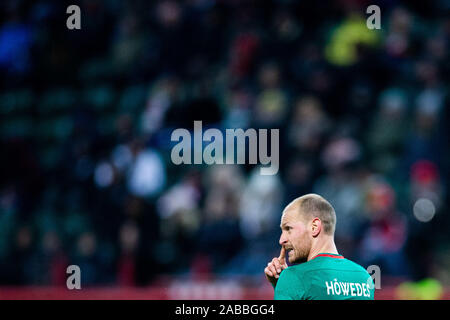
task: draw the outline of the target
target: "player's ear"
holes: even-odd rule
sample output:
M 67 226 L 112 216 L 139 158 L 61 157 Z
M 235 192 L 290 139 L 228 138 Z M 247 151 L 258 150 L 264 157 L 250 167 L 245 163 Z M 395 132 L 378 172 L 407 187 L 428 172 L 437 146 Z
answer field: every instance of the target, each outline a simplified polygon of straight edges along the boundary
M 321 231 L 321 220 L 317 217 L 313 219 L 312 222 L 311 226 L 312 236 L 315 237 L 319 235 Z

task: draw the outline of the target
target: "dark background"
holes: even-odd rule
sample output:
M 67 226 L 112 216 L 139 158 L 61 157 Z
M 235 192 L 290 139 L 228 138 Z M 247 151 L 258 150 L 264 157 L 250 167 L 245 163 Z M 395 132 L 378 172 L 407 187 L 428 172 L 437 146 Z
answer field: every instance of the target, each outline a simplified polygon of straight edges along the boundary
M 416 283 L 427 279 L 444 286 L 450 284 L 449 199 L 448 87 L 449 79 L 450 1 L 222 1 L 218 0 L 162 1 L 5 1 L 0 6 L 0 285 L 24 285 L 65 286 L 67 264 L 80 265 L 84 286 L 146 286 L 170 279 L 193 279 L 236 278 L 260 285 L 264 282 L 263 270 L 268 261 L 279 253 L 279 221 L 283 207 L 296 197 L 312 191 L 325 197 L 337 209 L 336 243 L 341 254 L 365 267 L 374 264 L 380 266 L 384 284 Z M 192 128 L 193 120 L 202 120 L 204 128 L 280 128 L 280 171 L 275 176 L 261 176 L 255 165 L 173 165 L 170 159 L 170 133 L 177 128 Z M 73 3 L 81 7 L 81 30 L 66 29 L 66 7 Z M 381 30 L 368 30 L 366 8 L 373 3 L 381 7 Z

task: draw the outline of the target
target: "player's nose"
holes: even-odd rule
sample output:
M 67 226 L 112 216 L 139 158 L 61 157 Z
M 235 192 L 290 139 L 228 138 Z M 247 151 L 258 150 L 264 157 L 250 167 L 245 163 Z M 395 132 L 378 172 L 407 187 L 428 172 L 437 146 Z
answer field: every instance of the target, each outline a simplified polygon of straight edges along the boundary
M 282 246 L 284 246 L 286 244 L 287 240 L 283 235 L 281 235 L 279 240 L 279 244 Z

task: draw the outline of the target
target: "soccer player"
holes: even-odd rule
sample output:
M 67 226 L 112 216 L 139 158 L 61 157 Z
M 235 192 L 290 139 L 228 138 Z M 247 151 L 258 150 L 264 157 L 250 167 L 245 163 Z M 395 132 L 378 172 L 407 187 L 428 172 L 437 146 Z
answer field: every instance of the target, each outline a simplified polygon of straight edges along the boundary
M 283 211 L 280 225 L 282 232 L 279 242 L 282 248 L 279 257 L 272 260 L 264 270 L 266 277 L 275 289 L 274 300 L 305 300 L 310 299 L 325 300 L 334 299 L 338 300 L 349 299 L 374 300 L 374 283 L 367 271 L 359 265 L 345 258 L 338 253 L 334 240 L 334 234 L 336 222 L 336 215 L 334 209 L 328 201 L 316 194 L 307 194 L 292 201 Z M 286 260 L 287 251 L 289 263 L 296 264 L 288 267 Z

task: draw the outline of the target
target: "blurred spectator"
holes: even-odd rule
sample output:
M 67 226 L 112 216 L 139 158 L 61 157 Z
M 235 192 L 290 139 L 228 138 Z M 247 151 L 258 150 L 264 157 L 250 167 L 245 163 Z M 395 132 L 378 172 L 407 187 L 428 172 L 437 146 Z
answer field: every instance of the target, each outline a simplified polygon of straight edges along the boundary
M 259 79 L 261 90 L 257 98 L 254 112 L 255 116 L 254 122 L 257 127 L 267 127 L 278 128 L 285 119 L 287 112 L 287 95 L 281 88 L 281 79 L 280 68 L 274 64 L 269 63 L 264 65 L 260 70 Z
M 365 19 L 358 15 L 353 13 L 342 22 L 333 32 L 330 38 L 329 42 L 325 48 L 325 54 L 329 62 L 338 66 L 349 66 L 357 62 L 359 58 L 359 54 L 362 46 L 372 47 L 378 44 L 379 40 L 379 34 L 367 28 Z
M 123 224 L 120 230 L 120 248 L 121 252 L 118 261 L 118 272 L 117 270 L 118 277 L 117 281 L 119 286 L 132 286 L 136 285 L 137 276 L 136 275 L 136 254 L 137 246 L 139 239 L 139 231 L 134 223 L 130 223 Z
M 30 71 L 31 63 L 31 51 L 34 39 L 34 34 L 32 26 L 29 24 L 24 22 L 23 19 L 19 1 L 8 1 L 4 6 L 6 10 L 6 20 L 4 20 L 0 28 L 0 70 L 11 77 L 25 75 Z
M 131 149 L 134 159 L 131 165 L 128 178 L 128 186 L 131 193 L 142 197 L 151 196 L 159 193 L 164 186 L 166 179 L 164 165 L 157 151 L 149 149 L 145 150 L 137 140 L 132 145 Z
M 407 231 L 406 220 L 403 214 L 396 210 L 396 201 L 393 189 L 386 183 L 382 181 L 378 181 L 377 177 L 371 177 L 368 181 L 366 188 L 365 201 L 365 206 L 364 210 L 369 223 L 366 230 L 359 248 L 359 256 L 365 265 L 369 265 L 374 264 L 379 266 L 383 273 L 393 276 L 409 276 L 409 269 L 402 250 L 405 244 Z
M 308 97 L 302 97 L 298 99 L 294 107 L 294 112 L 288 128 L 288 137 L 290 146 L 297 149 L 304 154 L 312 155 L 317 153 L 323 142 L 324 137 L 330 128 L 331 123 L 323 110 L 320 102 L 313 96 Z
M 368 132 L 368 145 L 372 166 L 381 172 L 389 173 L 395 168 L 397 159 L 402 152 L 402 145 L 408 130 L 407 111 L 407 98 L 405 92 L 399 89 L 391 88 L 380 94 L 379 108 L 372 122 Z
M 278 226 L 279 215 L 282 209 L 281 205 L 283 192 L 281 182 L 277 176 L 260 176 L 258 167 L 252 171 L 247 184 L 243 191 L 239 208 L 241 229 L 244 236 L 249 242 L 259 238 L 263 238 L 266 233 L 273 230 L 274 226 Z

